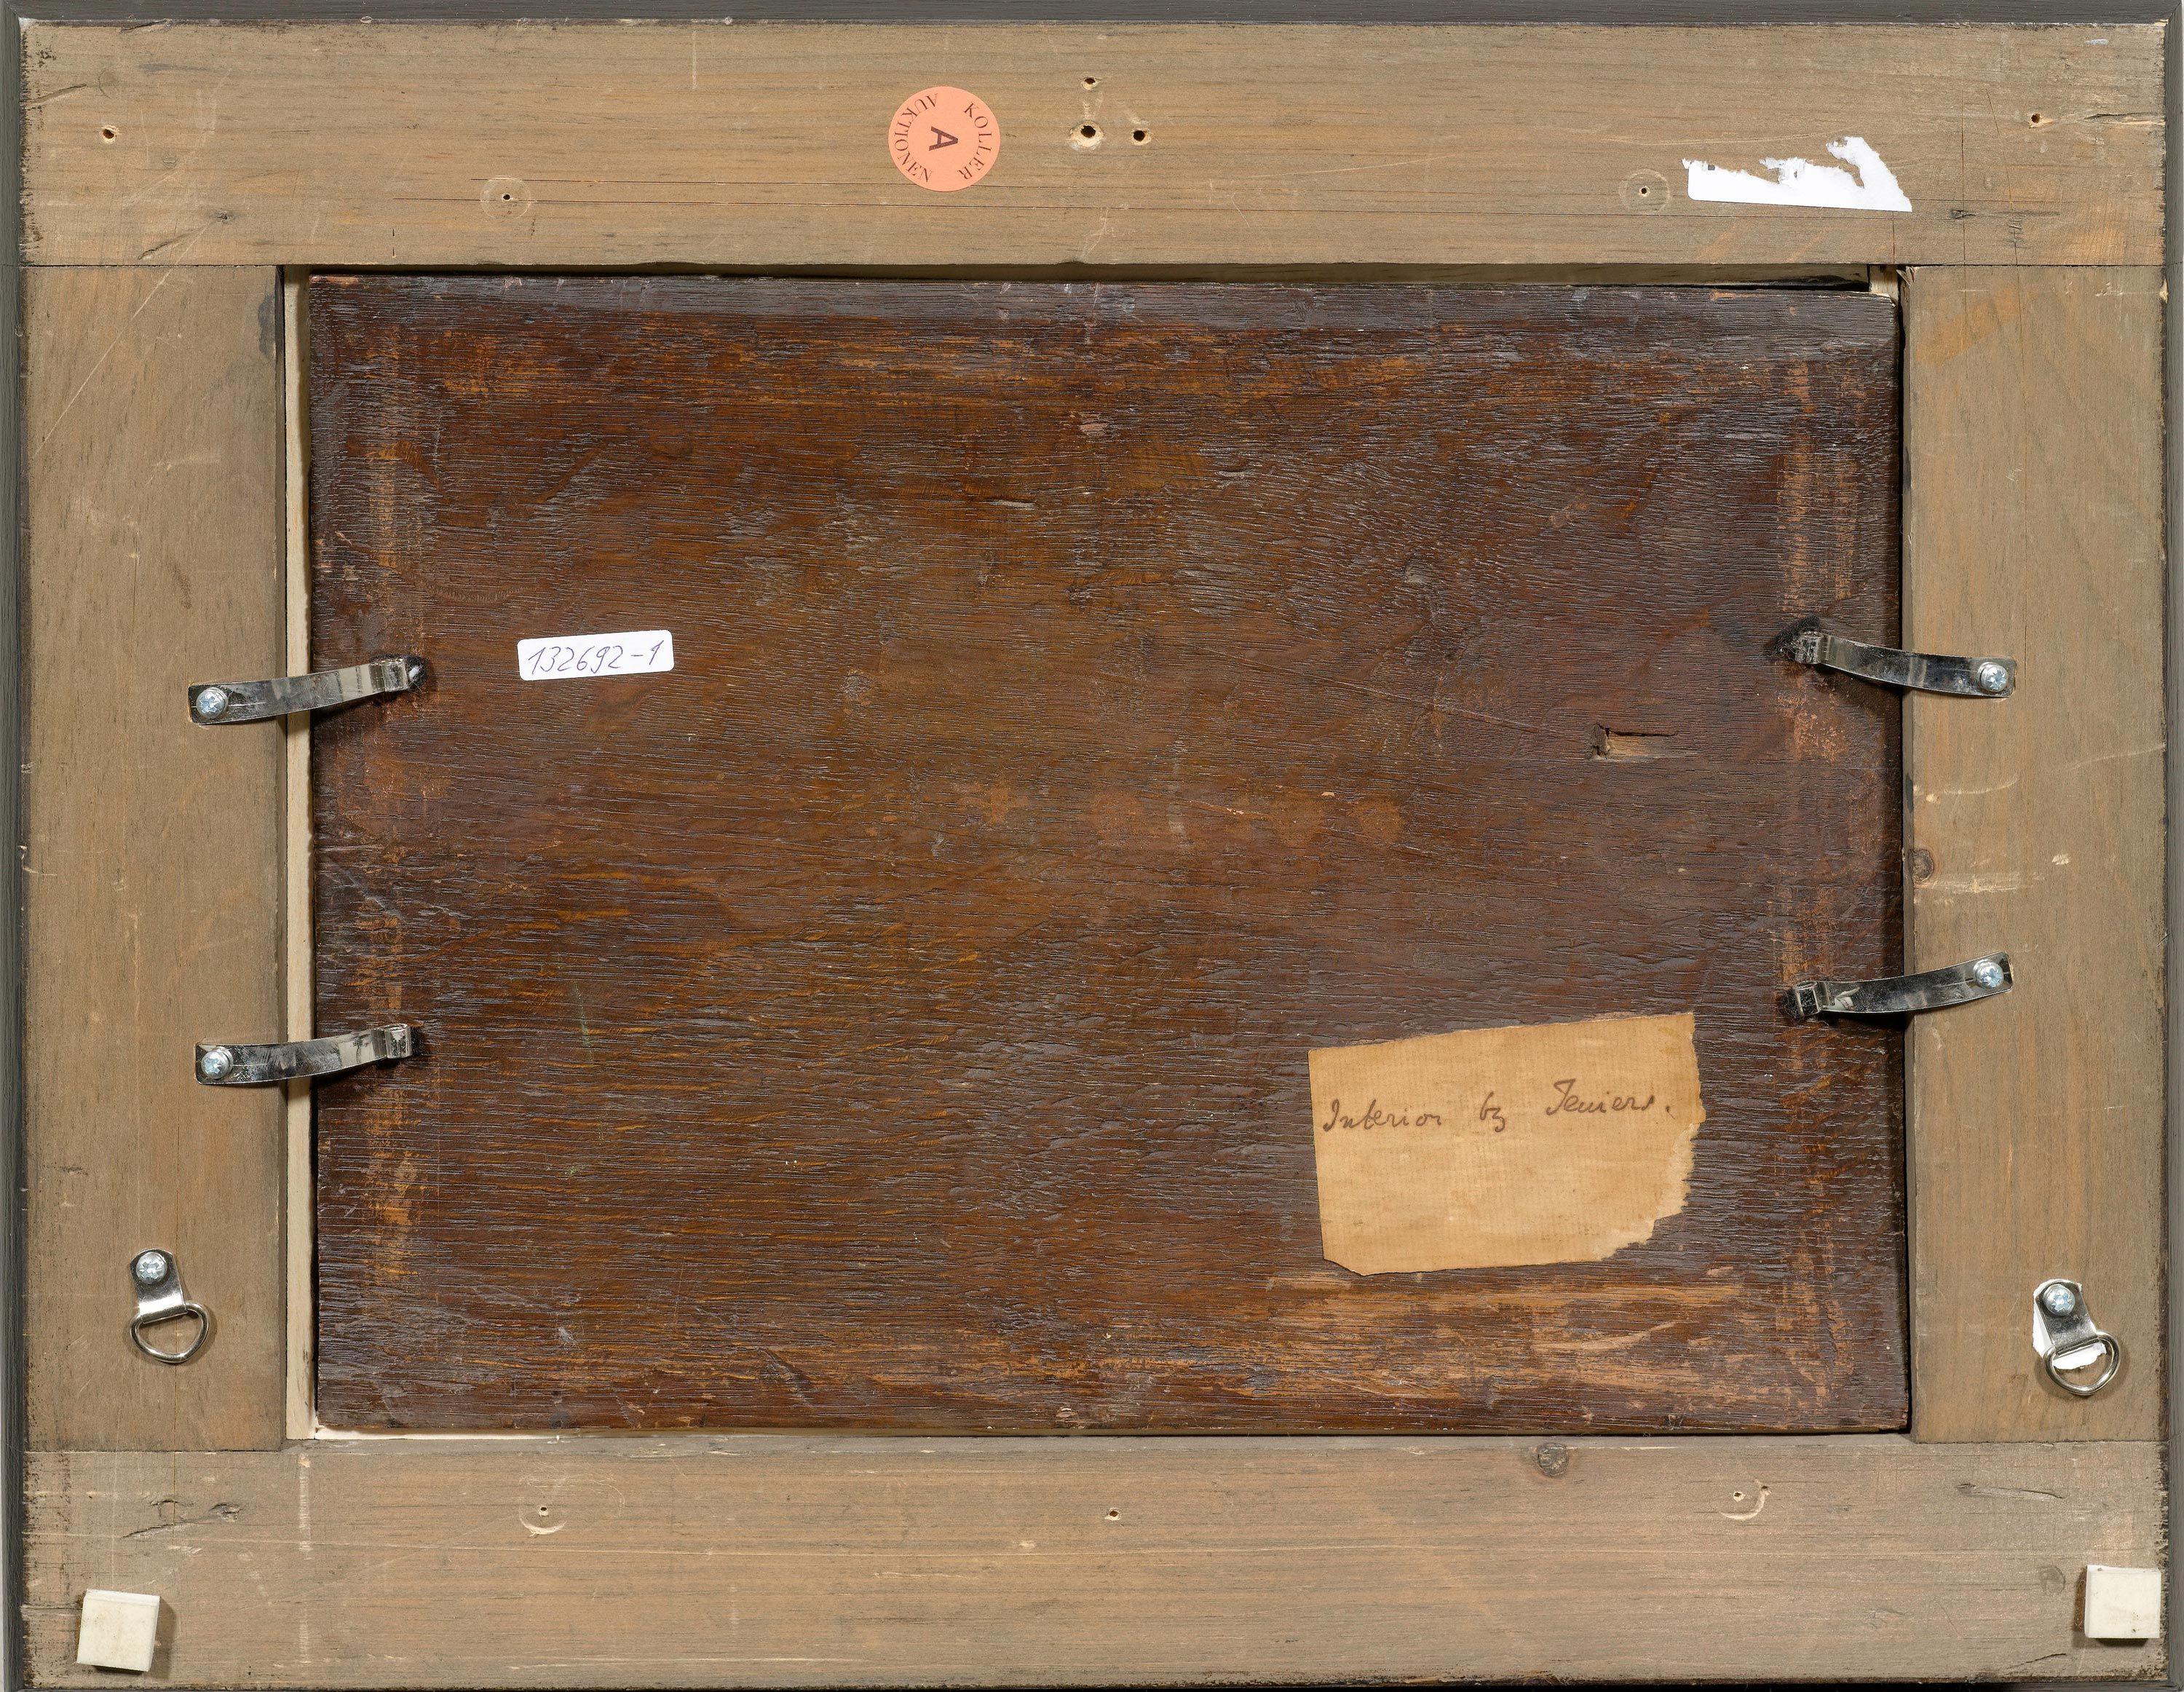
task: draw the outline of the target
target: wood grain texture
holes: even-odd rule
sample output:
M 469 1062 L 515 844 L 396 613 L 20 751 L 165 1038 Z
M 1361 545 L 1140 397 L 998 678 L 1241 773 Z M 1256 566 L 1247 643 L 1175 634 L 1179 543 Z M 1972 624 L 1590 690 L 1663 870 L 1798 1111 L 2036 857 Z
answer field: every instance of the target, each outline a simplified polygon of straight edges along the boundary
M 2162 245 L 2163 36 L 2160 25 L 1694 28 L 1058 25 L 905 27 L 730 24 L 173 25 L 148 36 L 124 28 L 25 22 L 25 250 L 36 263 L 810 266 L 1925 263 L 2158 264 Z M 1909 213 L 1696 203 L 1685 198 L 1686 158 L 1747 170 L 1855 134 L 1877 147 L 1913 203 Z M 1004 135 L 994 171 L 972 192 L 939 196 L 904 181 L 886 156 L 883 131 L 898 101 L 936 81 L 968 87 L 993 106 Z
M 1040 20 L 1113 25 L 1128 23 L 1195 24 L 1691 24 L 1711 25 L 1808 24 L 2109 24 L 2159 22 L 2168 15 L 2159 0 L 1041 0 Z M 759 0 L 738 10 L 738 17 L 772 22 L 1007 24 L 1025 20 L 1022 0 Z M 448 21 L 444 0 L 398 0 L 366 6 L 359 0 L 162 0 L 160 17 L 176 21 Z M 130 16 L 112 0 L 42 0 L 41 19 L 111 24 Z M 649 0 L 646 18 L 713 23 L 720 13 L 704 0 Z M 612 0 L 557 0 L 555 19 L 621 21 L 627 14 Z M 484 22 L 521 20 L 526 0 L 466 0 L 462 16 Z
M 278 1453 L 206 1457 L 54 1454 L 33 1460 L 25 1608 L 37 1684 L 120 1684 L 125 1678 L 74 1666 L 75 1603 L 89 1584 L 161 1593 L 169 1609 L 159 1683 L 214 1686 L 1011 1685 L 1491 1680 L 2158 1678 L 2164 1646 L 2095 1645 L 2074 1631 L 2085 1562 L 2152 1566 L 2164 1555 L 2160 1449 L 2151 1443 L 1951 1447 L 1880 1436 L 1579 1443 L 1547 1449 L 1510 1439 L 939 1439 L 694 1436 L 672 1440 L 313 1442 Z
M 313 1276 L 314 1086 L 309 1080 L 286 1083 L 283 1115 L 286 1149 L 283 1208 L 287 1296 L 286 1431 L 290 1438 L 309 1437 L 316 1425 L 312 1389 L 315 1300 Z M 284 518 L 283 582 L 287 668 L 292 675 L 309 671 L 308 331 L 304 275 L 284 272 L 281 282 Z M 284 910 L 282 983 L 285 1038 L 297 1041 L 313 1038 L 315 988 L 310 920 L 312 827 L 309 780 L 310 725 L 307 717 L 284 721 L 282 877 Z
M 1910 1044 L 1916 1429 L 1935 1440 L 2153 1438 L 2164 1428 L 2164 786 L 2162 277 L 2150 269 L 2081 275 L 2048 271 L 1919 272 L 1904 286 L 1907 361 L 1906 633 L 1922 649 L 2007 654 L 2021 662 L 2017 693 L 2003 703 L 1918 698 L 1907 716 L 1913 875 L 1910 944 L 1915 967 L 1934 966 L 1997 947 L 2012 954 L 2017 985 L 2007 997 L 1919 1021 Z M 2044 1380 L 2029 1342 L 2031 1288 L 2054 1274 L 2082 1281 L 2092 1311 L 2126 1345 L 2124 1373 L 2097 1400 L 2074 1400 Z
M 416 650 L 435 671 L 423 692 L 320 722 L 314 746 L 320 1027 L 414 1019 L 426 1055 L 319 1091 L 319 1405 L 337 1427 L 911 1425 L 968 1429 L 1901 1426 L 1900 1037 L 1889 1029 L 1786 1027 L 1773 1001 L 1789 977 L 1892 969 L 1900 921 L 1895 702 L 1770 659 L 1772 637 L 1808 611 L 1885 637 L 1896 626 L 1895 317 L 1875 295 L 730 282 L 701 279 L 342 278 L 313 285 L 315 662 Z M 1685 1211 L 1606 1262 L 1359 1278 L 1321 1259 L 1305 1057 L 1309 1048 L 1468 1027 L 1696 1010 L 1708 1115 Z M 672 675 L 598 682 L 519 680 L 519 637 L 651 627 L 674 631 Z M 1611 731 L 1663 755 L 1602 756 Z
M 279 1031 L 281 736 L 277 728 L 206 731 L 187 719 L 188 682 L 278 673 L 282 663 L 279 521 L 280 400 L 270 270 L 41 271 L 27 282 L 26 858 L 27 1400 L 31 1444 L 166 1450 L 272 1444 L 279 1440 L 284 1309 L 280 1210 L 282 1160 L 277 1096 L 198 1086 L 190 1067 L 196 1038 L 266 1038 Z M 141 1358 L 128 1340 L 130 1257 L 153 1244 L 175 1251 L 191 1292 L 215 1314 L 216 1331 L 198 1361 L 179 1369 Z

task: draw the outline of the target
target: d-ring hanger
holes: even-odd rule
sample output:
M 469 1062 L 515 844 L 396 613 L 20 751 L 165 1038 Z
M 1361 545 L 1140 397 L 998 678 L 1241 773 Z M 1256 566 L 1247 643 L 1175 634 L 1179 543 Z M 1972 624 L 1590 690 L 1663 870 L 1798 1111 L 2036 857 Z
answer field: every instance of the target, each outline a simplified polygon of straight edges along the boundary
M 2081 1399 L 2092 1397 L 2110 1383 L 2120 1371 L 2123 1350 L 2117 1339 L 2098 1327 L 2092 1319 L 2081 1284 L 2060 1277 L 2047 1280 L 2034 1290 L 2034 1344 L 2049 1379 L 2067 1393 Z M 2098 1365 L 2097 1372 L 2088 1379 L 2073 1379 L 2073 1374 Z
M 188 1297 L 181 1280 L 178 1265 L 172 1253 L 159 1248 L 140 1251 L 131 1263 L 130 1276 L 136 1294 L 136 1313 L 129 1326 L 131 1339 L 143 1355 L 167 1365 L 187 1363 L 200 1351 L 209 1335 L 210 1322 L 208 1311 Z M 177 1352 L 158 1349 L 146 1336 L 146 1329 L 176 1321 L 194 1318 L 197 1330 L 186 1347 Z

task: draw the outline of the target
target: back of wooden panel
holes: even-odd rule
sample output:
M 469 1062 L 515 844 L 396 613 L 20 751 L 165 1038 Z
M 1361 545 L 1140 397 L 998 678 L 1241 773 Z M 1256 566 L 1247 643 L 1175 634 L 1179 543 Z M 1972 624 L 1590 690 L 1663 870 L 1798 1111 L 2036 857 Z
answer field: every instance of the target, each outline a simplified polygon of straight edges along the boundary
M 314 662 L 422 654 L 425 688 L 321 721 L 315 744 L 320 1028 L 413 1020 L 421 1057 L 324 1086 L 318 1099 L 319 1401 L 328 1422 L 373 1428 L 836 1426 L 951 1428 L 1846 1428 L 1904 1419 L 1900 1033 L 1786 1023 L 1775 994 L 1795 975 L 1889 973 L 1899 961 L 1899 755 L 1894 700 L 1783 663 L 1769 643 L 1807 615 L 1880 640 L 1897 633 L 1897 350 L 1892 306 L 1867 293 L 334 276 L 312 287 Z M 1691 1015 L 1706 1114 L 1678 1200 L 1621 1248 L 1512 1266 L 1359 1275 L 1323 1256 L 1307 1053 L 1409 1035 L 1635 1014 Z M 1603 1142 L 1574 1130 L 1522 1177 L 1578 1194 Z M 1449 1193 L 1450 1214 L 1490 1227 L 1496 1193 Z

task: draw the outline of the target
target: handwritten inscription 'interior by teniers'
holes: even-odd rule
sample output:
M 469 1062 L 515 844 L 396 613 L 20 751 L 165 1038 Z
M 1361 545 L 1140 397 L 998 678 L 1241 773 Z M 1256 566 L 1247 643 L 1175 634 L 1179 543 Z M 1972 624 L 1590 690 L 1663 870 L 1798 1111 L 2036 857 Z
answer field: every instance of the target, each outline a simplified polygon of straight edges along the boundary
M 1577 1077 L 1558 1078 L 1551 1083 L 1556 1096 L 1539 1114 L 1548 1118 L 1559 1115 L 1602 1115 L 1671 1109 L 1655 1092 L 1642 1096 L 1614 1093 L 1591 1098 L 1580 1092 Z M 1386 1112 L 1377 1098 L 1369 1100 L 1359 1114 L 1347 1114 L 1340 1098 L 1330 1102 L 1327 1119 L 1320 1124 L 1321 1132 L 1369 1130 L 1380 1127 L 1442 1127 L 1448 1119 L 1436 1110 L 1421 1110 L 1414 1114 Z M 1475 1119 L 1497 1133 L 1507 1131 L 1507 1116 L 1495 1089 L 1489 1088 L 1480 1098 Z
M 1362 1274 L 1598 1260 L 1650 1237 L 1660 1221 L 1683 1208 L 1702 1109 L 1691 1015 L 1687 1014 L 1488 1029 L 1312 1051 L 1310 1055 L 1323 1248 L 1330 1261 Z

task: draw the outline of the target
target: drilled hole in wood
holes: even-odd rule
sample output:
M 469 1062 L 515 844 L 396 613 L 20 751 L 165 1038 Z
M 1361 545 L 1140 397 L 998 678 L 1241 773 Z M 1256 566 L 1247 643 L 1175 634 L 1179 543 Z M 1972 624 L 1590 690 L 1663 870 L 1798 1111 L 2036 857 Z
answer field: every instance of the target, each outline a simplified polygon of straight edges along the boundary
M 101 138 L 105 142 L 113 142 L 118 139 L 118 132 L 113 126 L 103 126 L 99 131 Z
M 1070 145 L 1078 150 L 1084 151 L 1097 148 L 1103 138 L 1101 130 L 1095 124 L 1088 122 L 1080 126 L 1070 137 Z
M 1149 141 L 1149 132 L 1141 127 L 1132 131 L 1131 138 L 1134 143 L 1143 144 Z

